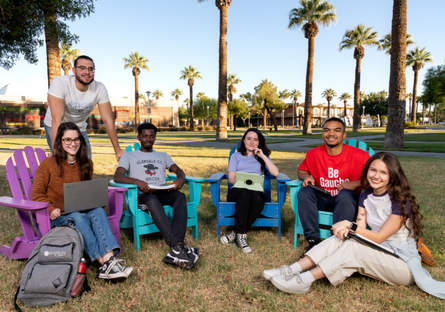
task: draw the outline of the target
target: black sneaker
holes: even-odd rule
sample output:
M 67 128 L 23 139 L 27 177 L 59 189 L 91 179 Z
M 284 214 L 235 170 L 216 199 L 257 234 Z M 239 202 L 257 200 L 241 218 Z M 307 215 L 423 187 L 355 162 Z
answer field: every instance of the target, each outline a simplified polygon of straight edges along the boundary
M 222 236 L 220 240 L 223 245 L 228 245 L 235 242 L 236 234 L 233 230 L 231 233 L 226 235 Z
M 170 252 L 163 259 L 164 262 L 170 264 L 176 265 L 182 268 L 186 269 L 190 269 L 194 268 L 195 263 L 197 260 L 194 255 L 189 256 L 188 251 L 185 249 L 183 244 L 178 244 L 171 248 Z
M 194 264 L 196 265 L 197 262 L 199 258 L 199 248 L 192 248 L 187 246 L 185 242 L 183 243 L 184 249 L 187 253 L 190 258 L 194 257 Z
M 107 261 L 106 261 L 100 269 L 99 278 L 106 279 L 125 279 L 130 275 L 134 268 L 130 267 L 126 267 L 121 264 L 121 263 L 125 263 L 125 260 L 114 258 L 116 257 L 112 257 Z
M 246 238 L 247 240 L 247 235 L 245 234 L 236 234 L 235 243 L 235 245 L 245 253 L 249 253 L 253 251 L 252 250 L 250 246 L 248 244 Z
M 302 254 L 299 259 L 301 259 L 305 257 L 307 252 L 311 249 L 317 245 L 322 241 L 318 238 L 313 239 L 309 238 L 307 240 L 309 244 L 304 250 Z

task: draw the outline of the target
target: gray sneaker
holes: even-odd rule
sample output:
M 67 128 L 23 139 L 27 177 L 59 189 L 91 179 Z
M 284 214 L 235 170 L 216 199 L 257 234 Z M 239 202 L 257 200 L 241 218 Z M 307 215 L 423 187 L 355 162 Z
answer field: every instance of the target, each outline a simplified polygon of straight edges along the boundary
M 275 287 L 284 292 L 289 293 L 302 294 L 307 293 L 310 289 L 311 284 L 305 284 L 302 279 L 299 273 L 294 273 L 287 275 L 277 275 L 273 276 L 270 280 Z
M 252 248 L 248 245 L 246 238 L 247 240 L 247 235 L 245 234 L 236 234 L 235 243 L 236 246 L 241 249 L 244 253 L 248 253 L 252 252 Z
M 233 230 L 230 234 L 222 236 L 220 240 L 223 245 L 228 245 L 234 242 L 235 241 L 236 235 L 234 231 Z

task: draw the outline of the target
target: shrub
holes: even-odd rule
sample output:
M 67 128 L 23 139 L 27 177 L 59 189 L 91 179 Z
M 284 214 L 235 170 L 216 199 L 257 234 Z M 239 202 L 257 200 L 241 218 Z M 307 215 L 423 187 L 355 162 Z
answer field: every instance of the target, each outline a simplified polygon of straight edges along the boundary
M 169 131 L 179 131 L 179 128 L 175 127 L 173 127 L 169 129 L 171 130 Z
M 106 134 L 107 132 L 105 128 L 100 128 L 97 130 L 97 134 Z
M 22 129 L 20 129 L 19 133 L 23 135 L 30 135 L 34 134 L 34 131 L 28 126 L 23 127 Z
M 86 130 L 87 134 L 94 134 L 95 133 L 93 129 L 88 129 Z
M 181 131 L 186 131 L 189 129 L 185 126 L 181 126 Z
M 417 124 L 415 124 L 417 123 L 413 121 L 411 122 L 405 122 L 405 128 L 407 129 L 411 128 L 415 128 Z
M 199 126 L 197 127 L 198 131 L 203 131 L 203 127 L 201 126 Z
M 13 130 L 14 131 L 10 131 L 10 135 L 19 135 L 20 134 L 19 131 Z
M 135 131 L 134 127 L 130 127 L 126 129 L 127 133 L 134 133 Z

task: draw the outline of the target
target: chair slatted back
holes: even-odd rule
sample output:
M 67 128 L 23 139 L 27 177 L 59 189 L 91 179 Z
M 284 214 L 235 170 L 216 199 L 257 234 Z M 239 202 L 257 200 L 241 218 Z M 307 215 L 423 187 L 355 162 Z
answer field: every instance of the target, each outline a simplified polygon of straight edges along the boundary
M 31 200 L 32 180 L 35 176 L 39 164 L 37 161 L 33 148 L 29 146 L 24 148 L 30 169 L 29 171 L 23 155 L 23 151 L 20 149 L 14 151 L 13 155 L 7 160 L 6 167 L 6 178 L 10 186 L 11 193 L 13 198 Z M 27 211 L 17 210 L 24 235 L 28 239 L 34 239 L 41 236 L 38 232 L 33 229 L 30 215 Z M 47 157 L 45 153 L 41 148 L 36 148 L 35 151 L 36 152 L 40 163 Z M 31 213 L 34 224 L 37 224 L 35 213 Z

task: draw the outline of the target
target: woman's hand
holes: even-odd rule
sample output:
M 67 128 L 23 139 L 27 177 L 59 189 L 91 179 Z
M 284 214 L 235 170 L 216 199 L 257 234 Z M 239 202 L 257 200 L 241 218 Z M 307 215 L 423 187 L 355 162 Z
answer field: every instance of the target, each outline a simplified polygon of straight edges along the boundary
M 351 222 L 346 220 L 342 221 L 341 221 L 334 224 L 331 229 L 333 232 L 333 234 L 341 239 L 343 239 L 348 235 L 351 224 Z
M 61 216 L 61 210 L 57 208 L 58 209 L 55 209 L 51 212 L 50 217 L 51 220 L 54 220 Z
M 255 148 L 254 153 L 254 155 L 259 156 L 257 157 L 263 158 L 265 156 L 262 150 L 263 149 L 257 148 Z

